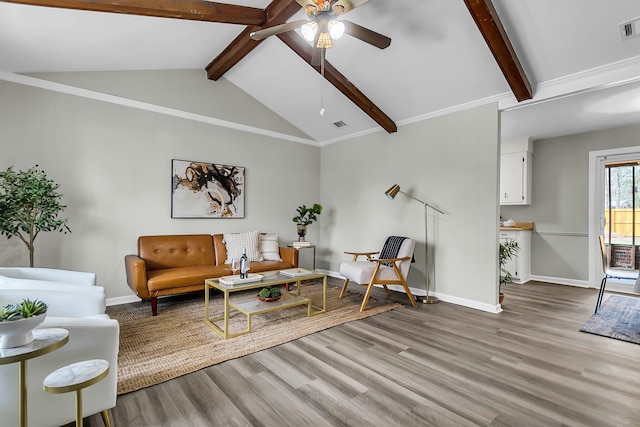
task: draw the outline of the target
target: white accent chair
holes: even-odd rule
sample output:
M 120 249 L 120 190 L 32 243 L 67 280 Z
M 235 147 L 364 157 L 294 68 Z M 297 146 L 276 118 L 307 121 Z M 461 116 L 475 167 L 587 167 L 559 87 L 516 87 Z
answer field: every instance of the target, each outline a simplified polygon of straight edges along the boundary
M 112 368 L 109 374 L 100 382 L 86 389 L 83 394 L 83 417 L 101 413 L 107 427 L 109 422 L 108 411 L 116 405 L 117 387 L 117 360 L 119 345 L 119 323 L 105 314 L 105 297 L 104 288 L 95 285 L 95 274 L 62 270 L 33 268 L 0 268 L 0 304 L 17 303 L 26 298 L 41 300 L 48 305 L 47 316 L 40 328 L 63 328 L 69 330 L 69 340 L 67 344 L 51 353 L 27 361 L 27 392 L 28 426 L 33 427 L 47 427 L 64 425 L 75 421 L 73 394 L 48 394 L 43 389 L 43 379 L 57 368 L 76 362 L 93 359 L 103 359 L 108 361 Z M 0 365 L 0 424 L 10 426 L 19 425 L 18 416 L 18 363 Z
M 379 252 L 344 252 L 354 256 L 351 262 L 343 262 L 340 266 L 340 273 L 345 279 L 339 297 L 343 298 L 350 280 L 354 282 L 367 287 L 360 310 L 360 312 L 365 311 L 371 293 L 375 285 L 381 285 L 390 296 L 388 285 L 400 285 L 402 290 L 406 293 L 411 303 L 415 308 L 416 302 L 407 284 L 406 280 L 411 264 L 415 247 L 415 241 L 406 237 L 402 242 L 394 257 L 386 257 L 385 253 L 388 253 L 385 247 Z M 361 256 L 365 256 L 367 260 L 357 260 Z M 378 254 L 386 258 L 374 258 Z M 397 238 L 397 236 L 390 236 L 387 241 L 391 238 Z
M 599 241 L 603 274 L 595 309 L 595 313 L 597 313 L 601 305 L 603 298 L 607 281 L 609 279 L 625 279 L 638 281 L 639 270 L 626 270 L 613 268 L 609 267 L 609 261 L 606 250 L 603 235 L 599 235 Z

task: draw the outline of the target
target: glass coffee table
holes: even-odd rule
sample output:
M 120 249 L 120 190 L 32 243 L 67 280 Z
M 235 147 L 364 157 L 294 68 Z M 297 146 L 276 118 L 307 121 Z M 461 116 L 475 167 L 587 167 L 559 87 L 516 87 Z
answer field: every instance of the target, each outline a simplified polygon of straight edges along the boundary
M 226 339 L 250 333 L 251 329 L 251 320 L 253 315 L 275 311 L 297 306 L 307 306 L 307 316 L 311 317 L 326 312 L 327 275 L 316 271 L 300 269 L 283 270 L 295 276 L 284 275 L 282 271 L 259 272 L 261 278 L 254 281 L 245 282 L 239 281 L 232 283 L 225 278 L 205 280 L 205 323 L 223 338 Z M 231 294 L 265 287 L 274 286 L 283 284 L 296 284 L 297 292 L 282 291 L 282 297 L 279 301 L 264 302 L 257 299 L 256 294 L 244 295 L 232 299 Z M 308 281 L 322 278 L 322 300 L 321 305 L 315 305 L 310 299 L 303 296 L 302 291 Z M 223 294 L 224 302 L 224 307 L 222 316 L 211 317 L 209 309 L 209 296 L 211 288 L 220 290 Z M 229 318 L 231 309 L 235 309 L 247 317 L 247 329 L 236 332 L 229 332 Z M 223 324 L 219 327 L 217 323 Z

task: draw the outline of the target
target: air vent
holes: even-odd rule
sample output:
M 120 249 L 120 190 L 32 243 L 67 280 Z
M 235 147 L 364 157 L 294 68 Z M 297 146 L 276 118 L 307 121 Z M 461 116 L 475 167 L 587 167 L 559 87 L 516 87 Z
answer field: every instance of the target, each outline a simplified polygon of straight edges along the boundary
M 620 23 L 619 28 L 622 40 L 626 40 L 640 36 L 640 18 L 635 19 L 621 24 Z
M 335 127 L 340 128 L 346 126 L 346 123 L 342 121 L 336 121 L 338 122 L 334 122 L 333 124 Z

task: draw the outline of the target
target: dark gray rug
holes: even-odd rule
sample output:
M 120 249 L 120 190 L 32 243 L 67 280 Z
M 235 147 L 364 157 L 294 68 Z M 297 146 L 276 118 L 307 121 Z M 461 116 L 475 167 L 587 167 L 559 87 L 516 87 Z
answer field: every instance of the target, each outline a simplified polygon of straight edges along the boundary
M 597 313 L 593 315 L 579 331 L 603 336 L 637 344 L 640 344 L 640 298 L 628 297 L 613 295 L 603 302 Z

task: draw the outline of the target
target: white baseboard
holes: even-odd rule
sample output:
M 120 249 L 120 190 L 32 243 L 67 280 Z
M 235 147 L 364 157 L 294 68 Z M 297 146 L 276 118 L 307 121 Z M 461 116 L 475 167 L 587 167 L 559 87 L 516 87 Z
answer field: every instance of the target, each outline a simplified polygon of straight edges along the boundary
M 131 296 L 124 296 L 111 298 L 107 298 L 106 302 L 106 306 L 112 306 L 141 301 L 142 300 L 138 297 L 134 295 L 129 295 Z
M 531 275 L 531 280 L 557 284 L 573 286 L 587 288 L 595 288 L 588 281 L 571 279 L 546 276 Z
M 487 312 L 495 314 L 502 312 L 502 308 L 500 304 L 493 305 L 476 301 L 440 293 L 433 294 L 442 301 Z
M 496 314 L 502 312 L 502 308 L 500 304 L 492 305 L 475 301 L 436 292 L 432 294 L 442 301 L 475 309 Z M 317 270 L 333 278 L 345 279 L 339 273 L 326 270 Z M 426 295 L 426 290 L 410 287 L 411 292 L 418 297 Z M 402 287 L 398 285 L 390 285 L 388 289 L 403 292 Z

